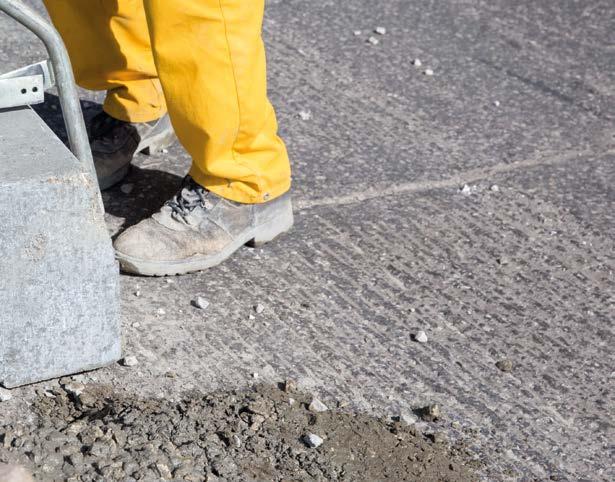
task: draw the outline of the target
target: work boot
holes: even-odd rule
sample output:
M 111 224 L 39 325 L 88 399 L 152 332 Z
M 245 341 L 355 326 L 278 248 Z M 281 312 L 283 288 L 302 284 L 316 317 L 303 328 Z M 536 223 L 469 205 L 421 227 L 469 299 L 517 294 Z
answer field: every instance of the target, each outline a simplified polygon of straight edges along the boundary
M 122 121 L 114 118 L 103 111 L 92 119 L 90 126 L 90 142 L 100 189 L 104 190 L 121 181 L 128 173 L 132 159 L 136 153 L 143 152 L 150 154 L 160 151 L 174 142 L 175 136 L 168 114 L 155 121 L 143 123 L 134 123 Z
M 116 257 L 124 271 L 147 276 L 160 276 L 182 274 L 202 270 L 219 264 L 246 243 L 258 247 L 290 229 L 294 223 L 290 193 L 263 204 L 243 204 L 224 199 L 197 184 L 191 177 L 187 176 L 179 192 L 151 217 L 128 229 L 118 237 L 115 243 Z

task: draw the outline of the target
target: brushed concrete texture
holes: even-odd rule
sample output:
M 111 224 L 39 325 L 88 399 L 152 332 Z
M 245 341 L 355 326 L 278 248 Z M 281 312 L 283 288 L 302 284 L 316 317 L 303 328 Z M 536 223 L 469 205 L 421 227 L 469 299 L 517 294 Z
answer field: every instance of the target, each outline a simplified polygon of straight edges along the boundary
M 96 368 L 113 362 L 120 357 L 119 307 L 119 283 L 118 270 L 100 209 L 96 184 L 33 110 L 27 108 L 0 111 L 0 218 L 2 222 L 0 233 L 0 364 L 0 384 L 11 387 Z
M 137 396 L 177 398 L 184 389 L 211 390 L 241 386 L 258 381 L 277 381 L 291 375 L 302 387 L 320 393 L 325 402 L 348 401 L 351 408 L 388 416 L 435 401 L 442 405 L 446 422 L 434 427 L 471 443 L 474 455 L 486 462 L 484 480 L 615 480 L 614 454 L 614 247 L 615 19 L 611 0 L 551 2 L 494 0 L 338 1 L 269 0 L 265 26 L 269 60 L 270 93 L 293 161 L 296 217 L 295 231 L 260 250 L 242 250 L 224 265 L 204 273 L 166 280 L 122 277 L 123 326 L 127 352 L 139 358 L 136 368 L 113 367 L 90 374 L 87 379 L 110 384 Z M 112 234 L 148 215 L 173 193 L 190 163 L 187 154 L 176 144 L 161 158 L 140 156 L 127 182 L 135 185 L 128 196 L 117 187 L 103 195 Z M 0 64 L 20 65 L 19 55 L 40 59 L 40 49 L 23 34 L 0 18 L 5 43 L 0 48 Z M 19 390 L 3 410 L 12 417 L 26 416 L 33 388 Z M 62 131 L 52 98 L 38 110 L 55 129 Z M 377 46 L 365 42 L 377 26 L 387 27 Z M 200 294 L 212 304 L 203 312 L 189 302 Z M 494 364 L 505 357 L 513 362 L 512 372 L 502 372 Z M 427 344 L 414 343 L 411 336 L 421 329 L 427 332 Z M 458 191 L 466 183 L 477 187 L 466 197 Z M 84 100 L 101 101 L 100 94 L 84 94 Z M 311 111 L 312 120 L 302 120 L 299 111 Z M 417 56 L 424 64 L 419 70 L 410 63 Z M 433 78 L 422 74 L 425 67 L 434 69 Z M 254 304 L 264 305 L 262 314 L 254 313 Z

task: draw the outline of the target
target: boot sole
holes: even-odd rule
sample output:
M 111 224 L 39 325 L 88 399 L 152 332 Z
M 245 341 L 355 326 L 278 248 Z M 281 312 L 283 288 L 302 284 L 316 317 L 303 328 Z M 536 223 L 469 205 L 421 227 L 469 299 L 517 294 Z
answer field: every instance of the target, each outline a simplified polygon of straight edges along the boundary
M 201 271 L 215 266 L 226 260 L 236 251 L 244 245 L 256 247 L 271 241 L 292 228 L 294 220 L 291 206 L 288 212 L 269 222 L 263 224 L 245 233 L 219 253 L 209 256 L 193 257 L 185 260 L 171 261 L 149 261 L 126 255 L 116 251 L 116 258 L 119 262 L 122 271 L 133 274 L 155 277 L 181 275 Z

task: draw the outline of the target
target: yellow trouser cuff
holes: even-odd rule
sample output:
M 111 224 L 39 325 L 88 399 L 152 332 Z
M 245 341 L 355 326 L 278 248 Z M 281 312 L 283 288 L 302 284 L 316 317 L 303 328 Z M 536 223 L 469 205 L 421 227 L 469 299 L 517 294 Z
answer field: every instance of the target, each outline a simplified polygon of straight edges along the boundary
M 240 203 L 247 204 L 260 204 L 275 199 L 290 190 L 292 181 L 289 179 L 275 186 L 272 186 L 264 192 L 260 192 L 246 184 L 241 182 L 233 182 L 229 184 L 227 180 L 218 178 L 204 174 L 193 166 L 189 174 L 197 183 L 217 195 L 226 199 Z

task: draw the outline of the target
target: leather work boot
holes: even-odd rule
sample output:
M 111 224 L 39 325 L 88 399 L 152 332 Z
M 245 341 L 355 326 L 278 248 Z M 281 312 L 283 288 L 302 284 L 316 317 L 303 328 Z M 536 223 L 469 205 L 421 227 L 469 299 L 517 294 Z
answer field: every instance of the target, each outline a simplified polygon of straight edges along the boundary
M 127 174 L 134 155 L 140 152 L 152 154 L 160 151 L 174 142 L 175 136 L 168 114 L 157 120 L 145 123 L 132 123 L 119 120 L 110 116 L 103 111 L 92 119 L 90 126 L 90 142 L 100 189 L 105 190 L 122 180 Z
M 124 271 L 147 276 L 163 276 L 190 273 L 218 265 L 243 245 L 259 246 L 290 230 L 293 224 L 293 216 L 290 192 L 263 204 L 243 204 L 224 199 L 198 185 L 191 177 L 187 176 L 179 192 L 151 217 L 129 228 L 117 238 L 114 244 L 117 259 Z

